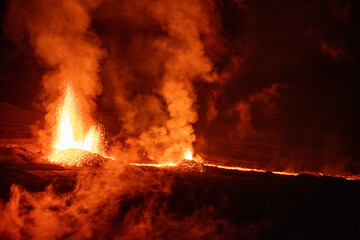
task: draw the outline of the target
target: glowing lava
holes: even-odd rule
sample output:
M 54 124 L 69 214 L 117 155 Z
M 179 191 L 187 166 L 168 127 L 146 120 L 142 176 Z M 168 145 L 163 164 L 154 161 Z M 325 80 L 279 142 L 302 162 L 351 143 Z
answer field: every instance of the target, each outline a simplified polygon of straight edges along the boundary
M 193 160 L 193 154 L 190 148 L 189 148 L 185 151 L 184 155 L 184 159 L 189 160 Z
M 90 126 L 86 132 L 85 129 L 86 124 L 85 124 L 82 117 L 84 113 L 79 110 L 81 107 L 71 86 L 69 86 L 66 90 L 63 102 L 61 107 L 59 110 L 59 117 L 56 138 L 54 145 L 55 151 L 49 159 L 53 162 L 65 165 L 79 165 L 79 157 L 71 156 L 64 158 L 64 151 L 71 149 L 73 153 L 75 149 L 100 154 L 101 149 L 102 135 L 103 135 L 100 127 L 94 126 Z M 61 155 L 58 151 L 62 151 Z

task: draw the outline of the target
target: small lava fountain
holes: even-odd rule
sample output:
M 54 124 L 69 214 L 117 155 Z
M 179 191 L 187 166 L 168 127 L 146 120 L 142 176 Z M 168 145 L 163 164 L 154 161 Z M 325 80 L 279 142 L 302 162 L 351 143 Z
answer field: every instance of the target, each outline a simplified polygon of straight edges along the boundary
M 103 132 L 101 126 L 97 125 L 92 125 L 86 129 L 84 121 L 82 117 L 84 113 L 81 112 L 81 108 L 71 85 L 69 85 L 66 90 L 64 95 L 64 99 L 60 108 L 59 109 L 59 117 L 56 136 L 54 143 L 54 151 L 49 158 L 51 162 L 63 165 L 72 166 L 80 166 L 86 164 L 92 165 L 95 160 L 102 159 L 101 155 L 103 155 Z

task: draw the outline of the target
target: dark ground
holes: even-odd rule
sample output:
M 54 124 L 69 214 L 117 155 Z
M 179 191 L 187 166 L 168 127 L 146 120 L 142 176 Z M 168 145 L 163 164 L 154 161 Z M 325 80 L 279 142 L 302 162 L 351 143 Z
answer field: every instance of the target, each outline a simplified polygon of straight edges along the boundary
M 290 176 L 275 175 L 270 173 L 243 172 L 206 167 L 206 173 L 185 173 L 168 169 L 161 169 L 152 167 L 134 167 L 128 167 L 128 171 L 138 171 L 138 168 L 142 168 L 143 174 L 150 173 L 171 179 L 170 193 L 156 192 L 144 190 L 129 196 L 123 196 L 119 204 L 118 214 L 110 220 L 118 226 L 123 225 L 127 215 L 132 214 L 134 209 L 140 214 L 146 214 L 147 208 L 143 206 L 151 199 L 156 199 L 156 206 L 166 206 L 165 214 L 180 221 L 184 221 L 198 212 L 202 212 L 206 209 L 206 217 L 214 221 L 220 221 L 216 226 L 216 230 L 211 233 L 231 239 L 359 239 L 360 233 L 358 217 L 360 212 L 360 181 L 351 181 L 339 178 L 325 177 L 316 177 L 308 175 Z M 33 165 L 29 164 L 25 167 L 19 167 L 1 164 L 0 169 L 0 196 L 5 202 L 9 198 L 10 186 L 16 184 L 23 186 L 27 191 L 34 192 L 43 191 L 48 185 L 53 184 L 56 192 L 60 195 L 74 190 L 77 173 L 81 168 L 68 169 L 51 165 Z M 183 240 L 180 228 L 169 225 L 162 238 L 166 240 L 170 236 Z M 200 239 L 207 239 L 212 238 L 211 234 L 207 236 L 201 236 Z M 155 239 L 157 235 L 153 236 L 149 239 Z M 187 239 L 199 239 L 197 237 Z

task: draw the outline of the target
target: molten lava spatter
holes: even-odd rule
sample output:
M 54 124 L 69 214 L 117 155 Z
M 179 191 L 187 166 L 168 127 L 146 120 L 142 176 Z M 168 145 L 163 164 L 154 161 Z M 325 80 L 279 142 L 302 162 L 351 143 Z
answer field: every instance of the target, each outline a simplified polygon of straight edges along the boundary
M 83 114 L 79 109 L 81 107 L 71 86 L 68 86 L 66 90 L 63 102 L 59 110 L 59 117 L 56 138 L 54 145 L 55 151 L 50 158 L 52 162 L 64 165 L 77 166 L 81 165 L 78 155 L 72 154 L 77 151 L 82 152 L 86 151 L 92 153 L 101 154 L 102 134 L 101 128 L 94 125 L 90 126 L 87 131 L 85 131 L 87 124 L 83 122 Z M 71 149 L 68 155 L 65 151 Z

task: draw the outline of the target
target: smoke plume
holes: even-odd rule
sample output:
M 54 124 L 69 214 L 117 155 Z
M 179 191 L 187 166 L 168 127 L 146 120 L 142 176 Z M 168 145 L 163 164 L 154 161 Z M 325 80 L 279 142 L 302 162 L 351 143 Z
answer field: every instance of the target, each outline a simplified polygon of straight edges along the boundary
M 44 135 L 54 128 L 60 97 L 70 83 L 77 97 L 87 124 L 93 123 L 92 116 L 96 108 L 96 101 L 99 96 L 103 109 L 108 109 L 117 120 L 113 129 L 112 150 L 118 161 L 109 161 L 99 169 L 78 170 L 74 190 L 60 194 L 56 188 L 51 186 L 42 192 L 32 193 L 16 185 L 12 185 L 10 200 L 0 205 L 0 237 L 15 239 L 29 238 L 34 239 L 118 239 L 150 239 L 163 237 L 165 233 L 171 238 L 189 238 L 209 236 L 213 239 L 227 238 L 231 231 L 219 232 L 218 226 L 230 227 L 226 221 L 213 219 L 213 211 L 209 207 L 180 219 L 168 213 L 166 202 L 159 201 L 170 193 L 171 178 L 122 166 L 122 160 L 135 161 L 143 151 L 147 158 L 158 162 L 182 160 L 186 150 L 191 149 L 195 138 L 193 125 L 198 119 L 194 81 L 214 82 L 218 79 L 215 67 L 206 53 L 202 37 L 211 34 L 210 15 L 207 11 L 208 1 L 164 1 L 151 1 L 143 0 L 134 2 L 105 0 L 101 1 L 27 1 L 17 0 L 10 4 L 6 27 L 9 35 L 21 45 L 29 44 L 47 70 L 42 80 L 43 89 L 39 99 L 47 114 Z M 142 198 L 142 205 L 126 210 L 126 199 Z M 99 79 L 100 62 L 103 58 L 101 75 Z M 183 237 L 179 235 L 177 228 L 181 228 Z M 107 50 L 107 58 L 102 46 Z
M 42 79 L 42 89 L 39 98 L 40 105 L 47 113 L 45 117 L 46 122 L 45 131 L 40 131 L 41 141 L 49 147 L 49 139 L 44 139 L 43 136 L 53 137 L 51 133 L 56 123 L 56 116 L 60 98 L 70 84 L 76 93 L 79 106 L 81 106 L 82 117 L 84 122 L 90 125 L 93 123 L 92 116 L 96 108 L 95 100 L 102 91 L 102 86 L 99 80 L 98 74 L 99 70 L 99 61 L 104 55 L 104 51 L 97 36 L 91 29 L 91 18 L 90 14 L 101 2 L 97 0 L 75 1 L 70 0 L 60 1 L 28 1 L 18 0 L 10 3 L 5 29 L 10 37 L 21 45 L 26 45 L 30 44 L 35 54 L 47 70 Z M 86 129 L 90 126 L 82 126 Z
M 283 86 L 279 84 L 275 83 L 270 87 L 266 88 L 259 92 L 257 92 L 251 95 L 245 100 L 243 100 L 237 103 L 235 108 L 239 115 L 239 120 L 237 124 L 237 131 L 239 135 L 240 139 L 243 139 L 248 133 L 254 131 L 251 122 L 252 108 L 257 108 L 261 114 L 265 115 L 265 116 L 269 117 L 273 116 L 276 111 L 277 106 L 276 101 L 279 97 L 278 89 Z
M 212 32 L 210 24 L 211 16 L 207 11 L 208 1 L 143 1 L 136 3 L 105 1 L 98 11 L 97 21 L 101 23 L 101 35 L 105 44 L 109 47 L 109 55 L 105 62 L 103 75 L 105 87 L 103 96 L 104 104 L 108 107 L 115 103 L 115 108 L 122 127 L 118 132 L 114 151 L 120 151 L 121 155 L 132 153 L 144 153 L 150 159 L 160 162 L 181 160 L 186 149 L 192 150 L 192 144 L 195 140 L 194 130 L 192 126 L 198 119 L 194 81 L 214 82 L 218 79 L 214 65 L 206 54 L 202 38 Z M 122 16 L 117 16 L 119 11 L 124 12 Z M 121 27 L 114 29 L 114 23 Z

